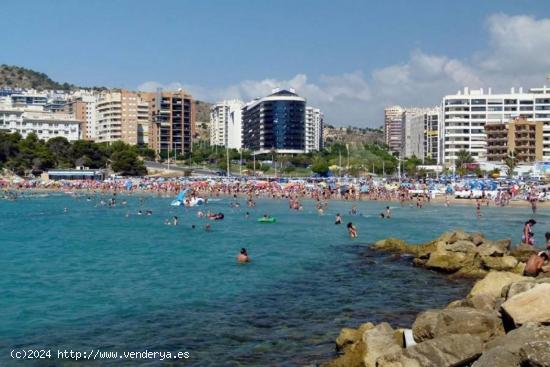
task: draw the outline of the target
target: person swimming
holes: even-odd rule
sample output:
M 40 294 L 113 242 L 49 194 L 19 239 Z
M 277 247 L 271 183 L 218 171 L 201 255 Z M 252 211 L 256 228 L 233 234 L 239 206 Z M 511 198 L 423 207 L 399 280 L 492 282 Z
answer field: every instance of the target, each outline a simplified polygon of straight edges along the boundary
M 246 263 L 250 262 L 250 258 L 245 248 L 241 248 L 239 255 L 237 257 L 237 262 L 242 263 Z
M 352 238 L 356 238 L 357 236 L 357 230 L 355 226 L 354 226 L 352 222 L 349 222 L 347 225 L 348 232 L 350 237 Z
M 338 225 L 342 223 L 342 218 L 339 213 L 337 213 L 335 219 L 335 224 Z

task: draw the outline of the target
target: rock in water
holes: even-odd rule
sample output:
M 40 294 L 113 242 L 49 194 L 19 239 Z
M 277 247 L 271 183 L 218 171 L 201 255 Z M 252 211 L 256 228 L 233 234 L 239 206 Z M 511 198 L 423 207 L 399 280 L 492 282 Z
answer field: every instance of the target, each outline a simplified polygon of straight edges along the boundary
M 502 256 L 508 252 L 510 244 L 510 240 L 505 240 L 491 241 L 487 240 L 477 247 L 478 253 L 482 256 Z
M 381 356 L 385 354 L 397 353 L 402 349 L 394 337 L 394 331 L 388 323 L 382 323 L 363 333 L 364 353 L 363 360 L 365 367 L 376 367 L 376 360 Z
M 524 324 L 528 322 L 535 322 L 547 324 L 550 323 L 550 284 L 546 283 L 538 284 L 531 289 L 516 295 L 510 298 L 503 303 L 501 307 L 503 311 L 513 322 L 516 327 Z
M 444 248 L 448 251 L 459 252 L 472 252 L 476 251 L 476 245 L 472 242 L 465 240 L 459 240 L 451 244 L 447 244 Z
M 469 297 L 481 294 L 487 294 L 496 298 L 501 296 L 502 289 L 509 284 L 515 282 L 529 279 L 529 278 L 515 274 L 507 272 L 491 271 L 482 279 L 477 282 L 469 293 Z
M 431 253 L 429 258 L 425 266 L 430 269 L 451 273 L 455 272 L 462 268 L 470 265 L 474 263 L 475 253 L 468 253 L 448 251 L 444 249 L 438 248 L 437 250 Z

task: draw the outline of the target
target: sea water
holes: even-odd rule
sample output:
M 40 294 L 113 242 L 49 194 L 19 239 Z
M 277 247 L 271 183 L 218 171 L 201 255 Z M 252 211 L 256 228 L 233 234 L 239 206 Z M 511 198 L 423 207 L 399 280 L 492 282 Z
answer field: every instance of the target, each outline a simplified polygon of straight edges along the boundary
M 230 208 L 231 198 L 213 201 L 200 209 L 225 213 L 224 221 L 211 221 L 197 217 L 198 208 L 170 207 L 171 198 L 127 196 L 127 206 L 108 207 L 99 205 L 100 197 L 72 197 L 62 194 L 27 196 L 14 201 L 0 201 L 0 365 L 62 366 L 87 365 L 279 366 L 314 365 L 333 357 L 335 339 L 341 327 L 388 320 L 393 326 L 409 326 L 418 312 L 429 307 L 438 307 L 465 295 L 470 284 L 412 266 L 409 258 L 376 253 L 368 249 L 368 244 L 392 236 L 415 242 L 431 240 L 446 230 L 454 228 L 483 232 L 490 238 L 512 238 L 514 243 L 519 241 L 524 221 L 533 216 L 528 208 L 482 208 L 482 217 L 477 219 L 474 206 L 454 206 L 428 205 L 421 209 L 393 204 L 392 219 L 380 219 L 387 202 L 357 202 L 359 215 L 348 215 L 352 202 L 331 202 L 324 216 L 318 215 L 313 202 L 305 201 L 303 212 L 289 211 L 287 201 L 259 200 L 255 209 L 247 208 L 243 199 L 240 208 Z M 75 361 L 56 358 L 57 349 L 79 351 L 152 351 L 189 352 L 189 359 L 164 361 L 158 359 Z M 53 351 L 52 359 L 16 361 L 9 356 L 13 349 L 44 349 Z M 550 222 L 550 215 L 542 211 L 534 216 L 539 223 L 533 228 L 540 243 Z M 252 263 L 238 266 L 234 259 L 242 246 L 248 249 Z M 354 240 L 348 238 L 345 224 L 350 221 L 358 227 L 359 237 Z M 259 223 L 255 220 L 265 213 L 277 217 L 275 224 Z M 177 227 L 162 224 L 175 215 L 180 218 Z M 343 216 L 344 223 L 338 226 L 333 223 L 336 212 Z M 149 209 L 154 213 L 150 216 L 138 216 L 136 211 Z M 202 227 L 209 222 L 213 229 L 207 233 Z

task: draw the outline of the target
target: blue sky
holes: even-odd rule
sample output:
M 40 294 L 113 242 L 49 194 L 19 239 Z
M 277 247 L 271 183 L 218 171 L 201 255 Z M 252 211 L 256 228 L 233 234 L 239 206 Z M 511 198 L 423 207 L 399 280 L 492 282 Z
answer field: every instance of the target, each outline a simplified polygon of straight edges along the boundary
M 250 1 L 154 1 L 122 0 L 102 1 L 28 0 L 23 2 L 3 2 L 0 62 L 28 67 L 47 73 L 55 80 L 87 86 L 98 85 L 136 89 L 184 87 L 200 98 L 212 101 L 225 98 L 252 98 L 275 85 L 297 87 L 298 92 L 323 109 L 330 123 L 366 126 L 380 126 L 383 106 L 389 104 L 436 105 L 443 94 L 453 92 L 465 85 L 502 87 L 543 85 L 545 73 L 550 73 L 550 58 L 544 50 L 533 67 L 525 64 L 525 52 L 550 46 L 550 33 L 538 34 L 550 29 L 550 2 L 521 0 L 447 1 L 312 1 L 308 0 Z M 506 44 L 511 39 L 519 40 L 524 46 Z M 415 90 L 415 85 L 426 90 Z

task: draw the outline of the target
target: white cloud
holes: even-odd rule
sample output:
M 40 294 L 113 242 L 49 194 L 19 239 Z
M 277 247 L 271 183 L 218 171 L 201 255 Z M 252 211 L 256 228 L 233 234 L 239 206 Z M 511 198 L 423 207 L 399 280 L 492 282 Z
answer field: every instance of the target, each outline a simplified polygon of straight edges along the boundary
M 512 16 L 504 14 L 494 14 L 487 19 L 489 43 L 486 49 L 461 60 L 443 55 L 430 54 L 420 50 L 412 50 L 409 57 L 405 62 L 376 69 L 365 75 L 362 71 L 332 75 L 322 75 L 314 82 L 305 74 L 298 74 L 289 79 L 245 80 L 232 85 L 216 88 L 206 88 L 196 85 L 187 85 L 175 82 L 164 85 L 153 81 L 144 83 L 137 88 L 143 90 L 155 90 L 159 87 L 170 89 L 184 88 L 200 99 L 210 101 L 237 98 L 247 101 L 268 94 L 276 87 L 293 87 L 301 95 L 307 98 L 309 104 L 320 107 L 324 112 L 328 122 L 339 124 L 353 124 L 361 126 L 381 126 L 384 106 L 398 104 L 409 106 L 433 106 L 439 104 L 445 94 L 453 93 L 465 86 L 472 88 L 493 87 L 494 91 L 507 89 L 513 86 L 529 87 L 542 85 L 550 68 L 550 19 L 538 19 L 528 16 Z

